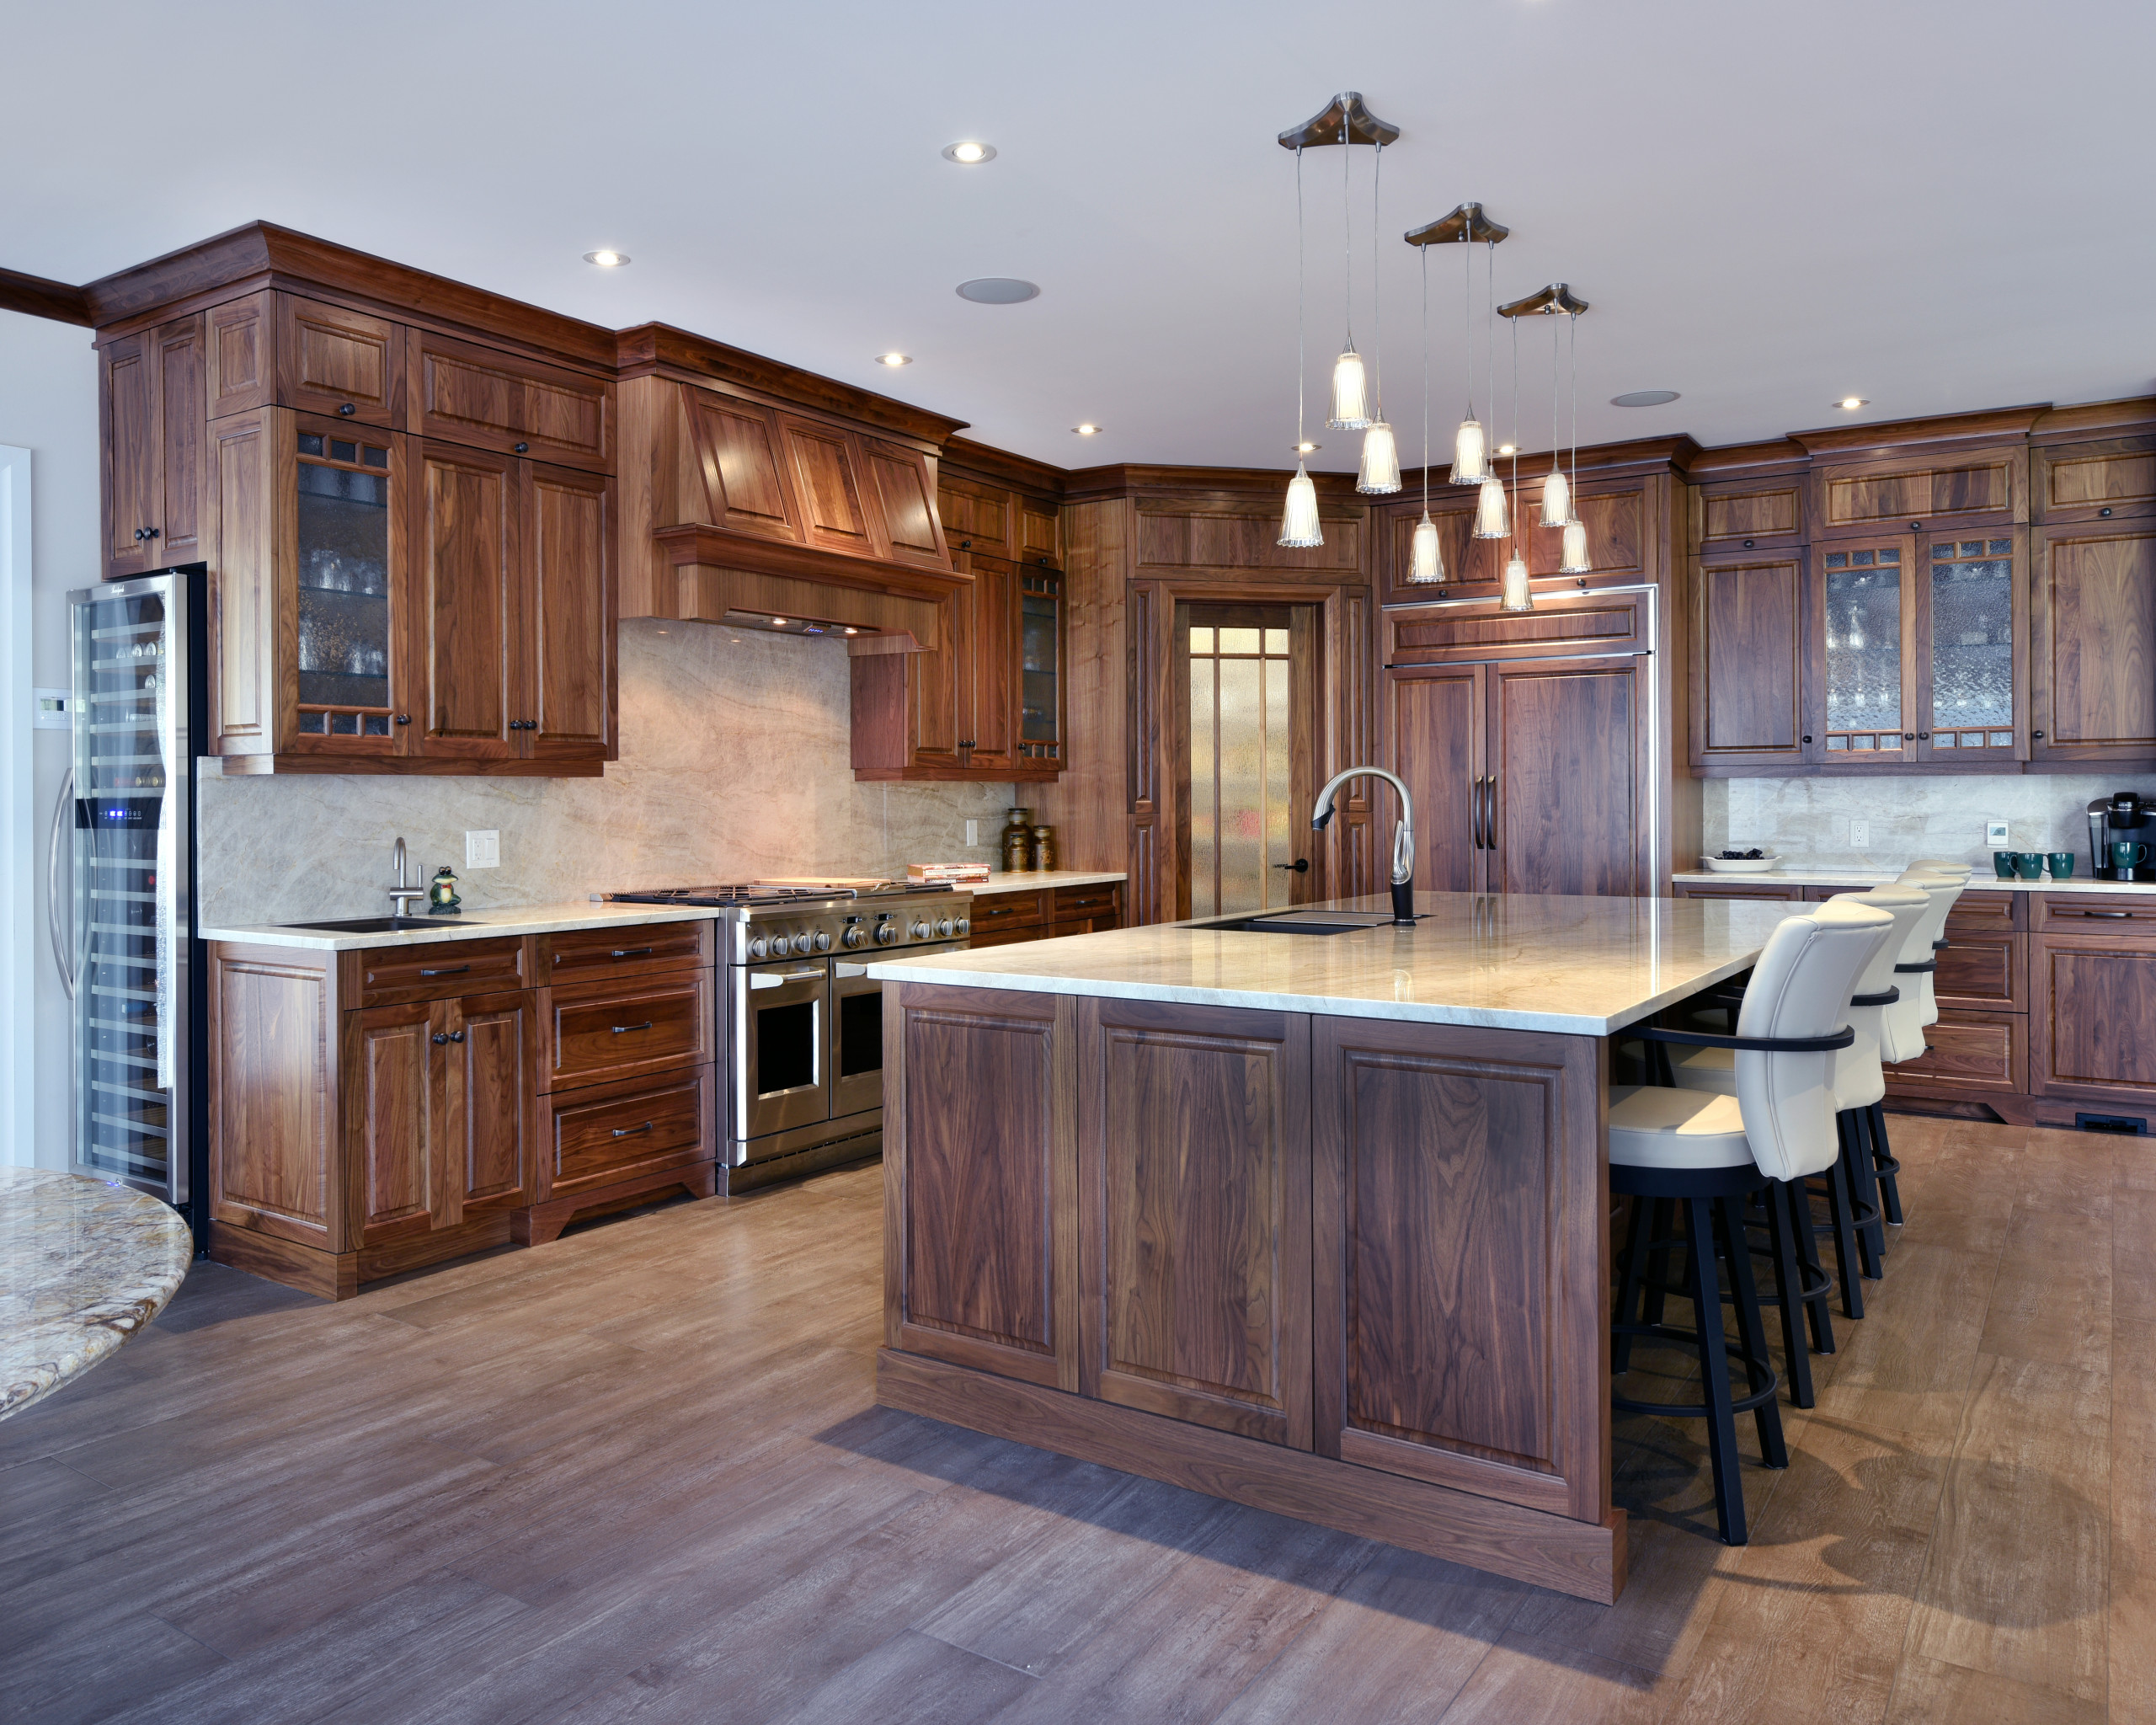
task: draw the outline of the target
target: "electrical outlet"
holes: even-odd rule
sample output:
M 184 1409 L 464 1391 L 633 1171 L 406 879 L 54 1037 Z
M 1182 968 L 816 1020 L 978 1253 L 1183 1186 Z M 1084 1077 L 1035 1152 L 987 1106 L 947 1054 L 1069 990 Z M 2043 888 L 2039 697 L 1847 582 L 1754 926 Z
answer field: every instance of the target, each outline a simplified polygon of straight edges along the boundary
M 1991 820 L 1987 823 L 1985 833 L 1986 847 L 1993 849 L 2002 849 L 2009 847 L 2009 822 L 2004 820 Z
M 969 847 L 977 847 L 979 844 L 979 821 L 974 819 L 968 819 L 965 822 L 965 845 Z
M 466 868 L 472 869 L 497 868 L 501 862 L 499 830 L 466 830 Z
M 1870 844 L 1869 824 L 1867 820 L 1852 820 L 1849 824 L 1849 843 L 1852 849 L 1861 851 L 1868 848 Z

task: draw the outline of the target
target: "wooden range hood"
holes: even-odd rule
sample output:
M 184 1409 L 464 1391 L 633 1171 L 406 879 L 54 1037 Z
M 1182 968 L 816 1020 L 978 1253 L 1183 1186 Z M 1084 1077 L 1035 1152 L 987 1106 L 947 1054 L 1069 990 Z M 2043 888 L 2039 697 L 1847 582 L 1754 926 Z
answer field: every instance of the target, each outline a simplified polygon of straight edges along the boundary
M 939 606 L 972 578 L 953 568 L 936 505 L 937 460 L 943 443 L 964 424 L 661 324 L 624 330 L 618 337 L 621 509 L 621 615 L 759 625 L 775 617 L 861 631 L 849 644 L 855 653 L 925 651 L 936 646 Z

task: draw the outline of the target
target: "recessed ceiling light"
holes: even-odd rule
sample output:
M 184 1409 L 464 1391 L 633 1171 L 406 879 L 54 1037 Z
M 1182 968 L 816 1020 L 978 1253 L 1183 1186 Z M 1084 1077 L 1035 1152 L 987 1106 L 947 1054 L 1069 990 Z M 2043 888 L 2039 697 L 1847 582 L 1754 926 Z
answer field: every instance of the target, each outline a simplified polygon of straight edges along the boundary
M 1662 405 L 1680 399 L 1679 393 L 1669 390 L 1650 389 L 1627 393 L 1611 398 L 1611 405 L 1626 408 L 1641 408 Z
M 1323 446 L 1320 443 L 1305 441 L 1292 446 L 1293 451 L 1301 455 L 1316 451 Z
M 1018 279 L 990 277 L 974 279 L 959 284 L 955 291 L 960 297 L 976 303 L 1001 305 L 1022 302 L 1038 296 L 1040 291 L 1038 285 Z
M 1072 428 L 1076 435 L 1089 436 L 1099 434 L 1103 428 L 1097 424 L 1088 423 L 1082 423 Z
M 600 249 L 583 254 L 584 261 L 600 268 L 611 269 L 622 267 L 630 264 L 632 260 L 627 255 L 609 249 Z
M 1496 453 L 1501 456 L 1508 456 L 1516 452 L 1516 445 L 1510 443 L 1498 445 Z
M 945 147 L 941 152 L 944 158 L 962 165 L 976 165 L 994 159 L 997 152 L 992 145 L 982 142 L 968 140 L 957 142 Z
M 888 352 L 877 356 L 877 363 L 888 367 L 896 368 L 913 363 L 911 355 L 896 352 Z
M 1841 409 L 1853 411 L 1859 409 L 1868 404 L 1868 398 L 1859 398 L 1852 396 L 1840 399 L 1836 404 Z

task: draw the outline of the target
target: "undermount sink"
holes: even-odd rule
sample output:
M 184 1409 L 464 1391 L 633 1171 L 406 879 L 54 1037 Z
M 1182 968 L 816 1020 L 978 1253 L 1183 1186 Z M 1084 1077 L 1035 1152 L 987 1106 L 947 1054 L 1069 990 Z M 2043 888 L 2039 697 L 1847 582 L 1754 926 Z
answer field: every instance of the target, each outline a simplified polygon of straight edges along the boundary
M 1391 924 L 1392 917 L 1386 912 L 1316 911 L 1276 911 L 1254 916 L 1241 916 L 1200 926 L 1223 932 L 1329 936 Z
M 389 916 L 281 925 L 297 931 L 340 933 L 366 933 L 443 929 L 455 926 L 449 919 Z

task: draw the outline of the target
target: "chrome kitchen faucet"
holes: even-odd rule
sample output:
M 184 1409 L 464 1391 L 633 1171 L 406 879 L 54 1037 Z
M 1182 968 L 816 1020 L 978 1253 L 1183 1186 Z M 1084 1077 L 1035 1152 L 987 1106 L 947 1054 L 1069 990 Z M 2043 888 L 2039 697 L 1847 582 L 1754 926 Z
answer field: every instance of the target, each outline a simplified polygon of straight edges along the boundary
M 1335 791 L 1344 781 L 1364 775 L 1383 778 L 1393 786 L 1400 798 L 1401 814 L 1395 832 L 1390 881 L 1394 925 L 1412 927 L 1415 920 L 1412 884 L 1415 858 L 1411 793 L 1403 781 L 1388 770 L 1371 766 L 1358 766 L 1344 769 L 1328 781 L 1317 797 L 1311 820 L 1312 830 L 1323 830 L 1332 818 Z

